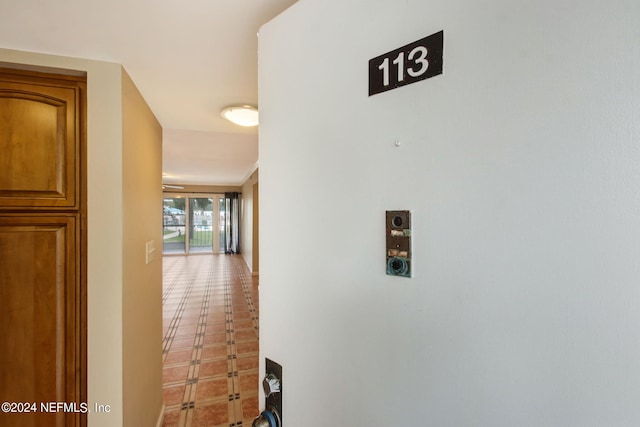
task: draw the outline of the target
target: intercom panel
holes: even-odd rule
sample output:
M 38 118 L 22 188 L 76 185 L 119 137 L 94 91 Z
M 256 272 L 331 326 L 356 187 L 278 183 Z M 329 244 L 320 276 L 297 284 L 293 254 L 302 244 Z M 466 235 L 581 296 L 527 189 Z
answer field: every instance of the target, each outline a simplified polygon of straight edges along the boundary
M 387 260 L 386 272 L 388 275 L 405 277 L 411 277 L 412 273 L 411 244 L 411 212 L 407 210 L 399 210 L 395 211 L 386 211 L 386 262 Z

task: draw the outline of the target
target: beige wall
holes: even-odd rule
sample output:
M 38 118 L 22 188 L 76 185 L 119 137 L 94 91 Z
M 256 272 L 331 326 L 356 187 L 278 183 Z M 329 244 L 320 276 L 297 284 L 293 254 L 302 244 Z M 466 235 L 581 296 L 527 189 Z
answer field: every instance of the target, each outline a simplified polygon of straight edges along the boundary
M 254 228 L 257 227 L 254 211 L 254 186 L 258 181 L 259 170 L 255 170 L 242 186 L 241 225 L 241 253 L 248 267 L 252 272 L 252 274 L 257 274 L 257 260 L 254 260 L 254 253 L 257 257 L 257 242 L 254 242 Z
M 124 69 L 122 73 L 123 115 L 123 225 L 123 396 L 123 419 L 126 426 L 154 426 L 162 407 L 162 229 L 160 209 L 162 202 L 161 175 L 162 157 L 162 128 Z M 153 242 L 155 251 L 150 262 L 146 263 L 146 242 Z
M 88 403 L 90 408 L 95 404 L 110 405 L 110 413 L 89 413 L 89 427 L 116 427 L 124 425 L 123 399 L 136 391 L 124 388 L 130 386 L 130 382 L 123 383 L 123 330 L 128 330 L 132 325 L 123 322 L 123 284 L 133 282 L 126 274 L 133 274 L 130 268 L 123 272 L 124 242 L 123 189 L 125 185 L 123 171 L 123 115 L 122 68 L 120 64 L 39 54 L 5 49 L 0 49 L 0 63 L 18 64 L 22 68 L 29 67 L 37 69 L 51 67 L 63 70 L 75 70 L 87 73 L 88 124 L 87 128 L 88 160 L 88 278 L 87 282 L 88 306 Z M 145 407 L 138 410 L 145 412 L 156 412 L 155 419 L 159 414 L 159 408 Z M 156 395 L 155 386 L 149 383 L 149 394 Z

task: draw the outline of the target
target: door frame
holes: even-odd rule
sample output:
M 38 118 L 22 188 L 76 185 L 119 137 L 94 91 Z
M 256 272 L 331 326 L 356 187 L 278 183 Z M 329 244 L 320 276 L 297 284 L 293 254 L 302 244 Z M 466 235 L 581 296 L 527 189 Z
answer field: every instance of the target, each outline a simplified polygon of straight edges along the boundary
M 169 192 L 163 192 L 163 208 L 165 199 L 178 198 L 185 199 L 185 247 L 183 253 L 165 253 L 163 243 L 163 256 L 184 256 L 202 254 L 219 254 L 224 252 L 220 250 L 220 199 L 224 199 L 224 193 L 191 193 Z M 208 198 L 212 199 L 213 208 L 213 222 L 212 226 L 213 234 L 213 238 L 211 251 L 203 252 L 191 252 L 189 243 L 190 237 L 190 212 L 191 206 L 190 199 L 196 199 Z M 163 219 L 163 228 L 164 226 L 164 217 Z M 162 214 L 164 215 L 164 209 Z

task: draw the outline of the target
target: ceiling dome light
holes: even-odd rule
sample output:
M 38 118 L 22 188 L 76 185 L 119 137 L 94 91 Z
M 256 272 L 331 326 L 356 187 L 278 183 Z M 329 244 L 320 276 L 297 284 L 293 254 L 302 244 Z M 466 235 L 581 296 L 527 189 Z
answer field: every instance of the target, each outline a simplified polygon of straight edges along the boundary
M 223 109 L 221 113 L 222 117 L 238 125 L 248 127 L 258 126 L 258 112 L 257 108 L 249 105 L 239 105 L 237 106 L 231 106 Z

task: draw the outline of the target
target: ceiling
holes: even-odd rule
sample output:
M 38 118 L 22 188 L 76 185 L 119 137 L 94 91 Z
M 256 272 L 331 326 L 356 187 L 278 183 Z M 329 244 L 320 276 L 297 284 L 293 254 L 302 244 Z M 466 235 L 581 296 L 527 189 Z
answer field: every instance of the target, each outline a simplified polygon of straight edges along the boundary
M 255 169 L 258 159 L 257 128 L 243 128 L 221 119 L 221 108 L 235 104 L 258 105 L 257 70 L 258 31 L 261 26 L 293 4 L 297 0 L 111 0 L 106 2 L 102 0 L 0 0 L 0 47 L 5 48 L 121 63 L 129 74 L 163 127 L 163 182 L 178 184 L 240 185 Z

